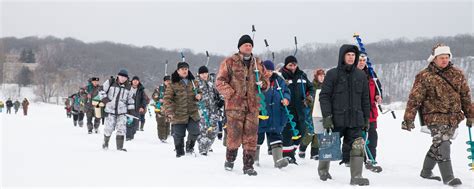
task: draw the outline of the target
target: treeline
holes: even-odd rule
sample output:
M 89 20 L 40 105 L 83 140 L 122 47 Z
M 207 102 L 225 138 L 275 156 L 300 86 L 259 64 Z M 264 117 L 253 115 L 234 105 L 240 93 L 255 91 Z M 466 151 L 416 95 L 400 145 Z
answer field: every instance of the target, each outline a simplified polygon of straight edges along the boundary
M 127 68 L 131 76 L 138 75 L 147 89 L 151 90 L 160 83 L 164 75 L 165 60 L 169 60 L 168 74 L 174 71 L 176 62 L 182 59 L 179 50 L 171 50 L 149 46 L 139 47 L 131 45 L 108 42 L 85 43 L 73 38 L 66 38 L 62 39 L 50 36 L 45 38 L 31 37 L 20 38 L 10 37 L 0 38 L 0 63 L 4 63 L 7 54 L 15 54 L 30 58 L 34 53 L 34 59 L 40 64 L 33 75 L 35 76 L 34 81 L 44 89 L 45 100 L 49 95 L 56 96 L 64 96 L 76 91 L 78 87 L 84 85 L 88 77 L 98 76 L 104 79 L 116 74 L 120 68 Z M 373 64 L 385 64 L 402 62 L 414 60 L 425 60 L 431 51 L 432 46 L 436 43 L 441 42 L 450 46 L 455 57 L 474 56 L 474 34 L 465 34 L 450 37 L 421 38 L 414 40 L 399 39 L 395 40 L 386 40 L 365 45 Z M 316 43 L 304 45 L 298 49 L 297 57 L 301 68 L 306 69 L 313 69 L 319 67 L 328 68 L 336 65 L 340 45 L 345 42 L 339 42 L 332 44 L 322 44 Z M 195 52 L 187 49 L 183 51 L 187 61 L 191 63 L 191 70 L 194 72 L 207 61 L 205 52 Z M 209 68 L 212 72 L 216 72 L 219 64 L 223 59 L 224 55 L 218 55 L 211 53 Z M 293 46 L 287 49 L 275 52 L 275 63 L 283 62 L 286 56 L 294 53 Z M 266 53 L 258 56 L 265 58 L 271 58 L 270 54 Z M 31 60 L 22 60 L 28 62 Z

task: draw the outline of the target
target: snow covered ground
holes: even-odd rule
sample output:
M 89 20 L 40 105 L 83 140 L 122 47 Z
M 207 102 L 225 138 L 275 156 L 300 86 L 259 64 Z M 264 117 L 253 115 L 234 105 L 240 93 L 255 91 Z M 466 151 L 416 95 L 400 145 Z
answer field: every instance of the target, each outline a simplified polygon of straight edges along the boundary
M 158 142 L 154 117 L 148 116 L 144 132 L 137 132 L 136 139 L 125 143 L 128 152 L 115 151 L 115 137 L 111 139 L 110 149 L 107 151 L 101 150 L 102 134 L 87 134 L 86 128 L 73 127 L 72 120 L 67 118 L 62 106 L 35 103 L 30 106 L 29 116 L 18 115 L 8 115 L 3 112 L 0 116 L 1 130 L 1 188 L 10 187 L 132 187 L 247 187 L 296 188 L 353 188 L 349 183 L 350 176 L 349 169 L 333 161 L 330 172 L 334 179 L 326 182 L 320 181 L 317 175 L 317 161 L 306 159 L 298 159 L 299 166 L 292 165 L 281 170 L 273 168 L 272 158 L 266 154 L 265 147 L 261 155 L 261 167 L 255 167 L 259 175 L 255 177 L 243 175 L 241 149 L 233 172 L 224 171 L 225 148 L 219 140 L 213 145 L 214 152 L 206 156 L 187 156 L 177 159 L 173 150 L 172 138 L 168 138 L 168 144 Z M 398 120 L 394 120 L 390 114 L 382 115 L 379 120 L 379 137 L 378 160 L 384 169 L 382 173 L 377 174 L 365 170 L 363 175 L 370 179 L 370 187 L 411 188 L 449 188 L 439 182 L 421 179 L 419 174 L 424 156 L 431 142 L 431 137 L 424 133 L 420 133 L 418 128 L 410 133 L 399 129 L 403 111 L 397 111 Z M 468 137 L 467 128 L 461 125 L 457 139 L 453 141 L 452 155 L 455 176 L 459 177 L 463 182 L 462 188 L 474 188 L 474 172 L 469 170 L 467 164 L 469 163 L 466 142 Z M 437 166 L 434 171 L 439 176 Z M 103 125 L 100 129 L 102 133 Z

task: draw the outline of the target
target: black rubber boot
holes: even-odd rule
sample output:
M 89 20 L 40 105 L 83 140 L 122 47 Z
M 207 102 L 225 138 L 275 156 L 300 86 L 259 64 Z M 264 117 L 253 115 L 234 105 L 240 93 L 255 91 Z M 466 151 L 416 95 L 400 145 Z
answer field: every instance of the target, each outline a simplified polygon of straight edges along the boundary
M 123 149 L 124 144 L 124 140 L 125 136 L 118 135 L 117 134 L 116 139 L 117 150 L 126 152 L 127 151 L 124 147 Z
M 178 158 L 185 155 L 184 147 L 181 143 L 180 145 L 175 145 L 176 157 Z
M 108 149 L 108 145 L 110 138 L 110 136 L 108 136 L 104 135 L 104 142 L 102 146 L 103 149 L 106 150 Z

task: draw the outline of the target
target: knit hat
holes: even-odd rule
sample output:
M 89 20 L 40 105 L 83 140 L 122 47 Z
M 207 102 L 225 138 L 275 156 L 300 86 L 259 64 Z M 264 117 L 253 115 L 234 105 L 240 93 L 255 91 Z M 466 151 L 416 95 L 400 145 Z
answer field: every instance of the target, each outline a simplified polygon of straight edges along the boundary
M 132 81 L 135 80 L 141 81 L 140 80 L 138 76 L 133 76 L 132 79 Z
M 207 67 L 205 66 L 201 66 L 198 71 L 198 74 L 207 73 L 209 72 Z
M 452 54 L 449 46 L 446 46 L 441 44 L 437 44 L 433 50 L 432 54 L 430 56 L 427 60 L 428 62 L 432 62 L 436 57 L 437 56 L 441 55 L 446 54 L 450 56 L 450 61 L 452 57 Z
M 128 79 L 128 71 L 125 69 L 121 69 L 118 74 L 120 76 L 127 77 Z
M 296 57 L 295 57 L 291 55 L 285 58 L 284 66 L 286 67 L 286 65 L 290 63 L 294 63 L 297 64 L 298 63 Z
M 268 70 L 273 70 L 271 71 L 275 70 L 275 68 L 274 63 L 270 60 L 265 60 L 263 63 L 264 67 Z
M 167 75 L 168 76 L 164 76 L 163 80 L 166 81 L 171 80 L 171 76 Z
M 189 68 L 189 64 L 185 62 L 178 62 L 177 67 L 177 69 L 184 68 Z
M 239 47 L 246 43 L 250 43 L 253 47 L 254 46 L 253 41 L 249 35 L 244 35 L 239 39 L 238 46 L 236 47 L 241 48 Z

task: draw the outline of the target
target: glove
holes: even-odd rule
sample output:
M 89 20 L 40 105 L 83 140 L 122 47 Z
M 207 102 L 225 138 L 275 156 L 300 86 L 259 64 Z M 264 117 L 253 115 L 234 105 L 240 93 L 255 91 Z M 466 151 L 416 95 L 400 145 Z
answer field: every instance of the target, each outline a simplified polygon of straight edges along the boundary
M 332 119 L 332 115 L 331 115 L 329 116 L 328 116 L 324 118 L 323 117 L 323 121 L 322 119 L 324 129 L 333 129 L 334 127 Z
M 409 131 L 410 131 L 415 128 L 415 126 L 413 122 L 414 121 L 403 121 L 402 124 L 402 129 Z
M 136 115 L 137 115 L 135 110 L 129 110 L 128 109 L 127 114 L 135 116 Z
M 365 121 L 365 123 L 362 127 L 362 128 L 364 131 L 368 131 L 370 127 L 370 123 L 367 121 Z
M 212 126 L 208 128 L 207 131 L 208 134 L 212 134 L 212 133 L 216 127 L 214 126 Z
M 262 88 L 263 84 L 263 82 L 262 81 L 258 81 L 257 83 L 256 81 L 256 85 Z
M 133 118 L 127 117 L 127 125 L 131 125 L 133 122 Z
M 472 127 L 472 124 L 474 120 L 474 118 L 467 118 L 466 122 L 466 126 L 470 128 Z
M 222 140 L 222 134 L 223 136 L 222 132 L 219 132 L 217 136 L 218 138 L 218 140 Z

